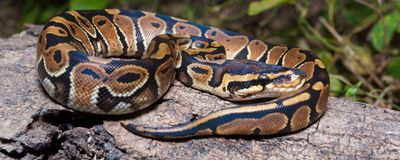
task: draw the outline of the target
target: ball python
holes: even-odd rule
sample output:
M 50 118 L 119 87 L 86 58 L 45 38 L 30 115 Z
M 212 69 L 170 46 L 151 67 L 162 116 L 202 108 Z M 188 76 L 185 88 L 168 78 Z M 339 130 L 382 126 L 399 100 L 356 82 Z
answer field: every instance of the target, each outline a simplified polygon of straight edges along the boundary
M 319 119 L 326 109 L 329 90 L 329 78 L 326 68 L 320 59 L 309 51 L 304 49 L 267 43 L 253 37 L 230 31 L 200 24 L 191 21 L 144 11 L 106 9 L 104 10 L 69 11 L 54 17 L 44 26 L 37 43 L 37 68 L 39 80 L 45 90 L 52 99 L 68 108 L 81 112 L 112 115 L 127 114 L 144 108 L 152 104 L 165 94 L 175 78 L 186 85 L 202 91 L 216 95 L 222 99 L 234 101 L 247 101 L 257 99 L 257 103 L 238 104 L 237 107 L 223 109 L 188 122 L 167 127 L 148 127 L 139 125 L 122 123 L 123 127 L 135 134 L 146 137 L 166 139 L 173 139 L 217 135 L 271 135 L 283 133 L 291 133 L 307 127 Z

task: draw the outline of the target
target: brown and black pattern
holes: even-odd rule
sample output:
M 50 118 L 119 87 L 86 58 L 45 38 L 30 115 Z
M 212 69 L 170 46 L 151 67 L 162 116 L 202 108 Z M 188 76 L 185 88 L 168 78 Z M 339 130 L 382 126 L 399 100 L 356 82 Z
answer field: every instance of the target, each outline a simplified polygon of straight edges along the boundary
M 173 27 L 173 33 L 176 34 L 185 34 L 195 36 L 200 36 L 202 35 L 202 31 L 197 27 L 193 25 L 182 22 L 177 22 Z
M 117 32 L 117 29 L 113 22 L 105 16 L 99 15 L 95 15 L 92 20 L 94 24 L 94 25 L 101 35 L 101 36 L 103 40 L 106 44 L 108 53 L 106 54 L 109 56 L 120 56 L 123 52 L 123 46 L 119 36 Z
M 113 21 L 116 26 L 120 30 L 122 35 L 123 35 L 125 43 L 127 44 L 127 56 L 134 56 L 137 49 L 137 44 L 136 46 L 137 40 L 136 33 L 136 29 L 134 24 L 130 17 L 125 15 L 120 15 L 120 14 L 119 10 L 115 9 L 110 9 L 105 11 L 109 12 L 108 13 L 113 15 Z
M 143 39 L 143 43 L 145 47 L 145 50 L 152 38 L 158 35 L 161 35 L 166 33 L 167 25 L 166 27 L 166 22 L 156 16 L 155 15 L 155 14 L 147 12 L 144 12 L 145 16 L 140 17 L 137 22 L 140 27 L 139 28 L 141 35 L 141 36 Z
M 268 45 L 263 42 L 260 40 L 252 40 L 247 46 L 248 54 L 247 59 L 252 60 L 258 61 L 264 54 L 268 49 Z
M 68 20 L 63 17 L 58 17 L 55 17 L 50 20 L 52 22 L 65 24 L 63 25 L 68 29 L 68 33 L 73 37 L 71 37 L 71 41 L 76 42 L 70 44 L 73 45 L 77 47 L 79 49 L 91 55 L 95 54 L 94 53 L 94 49 L 92 44 L 90 41 L 89 35 L 86 33 L 84 29 L 77 24 Z
M 163 96 L 174 80 L 176 75 L 181 82 L 196 89 L 213 94 L 228 100 L 239 101 L 279 96 L 276 99 L 255 104 L 247 104 L 221 110 L 187 123 L 163 128 L 151 128 L 129 124 L 122 125 L 133 133 L 147 137 L 171 139 L 215 135 L 268 135 L 282 133 L 289 133 L 303 129 L 318 120 L 325 111 L 329 92 L 329 77 L 323 62 L 309 51 L 297 48 L 269 44 L 249 36 L 172 17 L 165 16 L 149 12 L 112 9 L 89 11 L 69 11 L 53 18 L 46 24 L 38 40 L 37 47 L 37 59 L 39 78 L 48 95 L 67 107 L 78 111 L 96 114 L 127 114 L 149 106 Z
M 223 32 L 222 30 L 214 28 L 210 28 L 205 34 L 206 37 L 217 41 L 221 43 L 225 48 L 226 52 L 225 54 L 226 54 L 227 59 L 234 59 L 235 56 L 248 45 L 249 41 L 249 37 L 242 35 L 240 35 L 230 36 Z

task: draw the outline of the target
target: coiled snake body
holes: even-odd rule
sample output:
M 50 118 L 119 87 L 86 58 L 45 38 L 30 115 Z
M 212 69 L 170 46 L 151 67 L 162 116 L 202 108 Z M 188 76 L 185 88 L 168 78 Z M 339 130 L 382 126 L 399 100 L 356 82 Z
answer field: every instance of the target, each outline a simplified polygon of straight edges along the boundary
M 269 44 L 249 36 L 172 17 L 148 12 L 111 9 L 92 11 L 69 11 L 53 18 L 46 24 L 38 40 L 37 47 L 37 66 L 40 82 L 47 92 L 53 99 L 67 107 L 78 111 L 96 114 L 127 114 L 149 106 L 160 98 L 168 89 L 176 76 L 183 84 L 218 96 L 224 99 L 235 101 L 258 99 L 266 97 L 279 97 L 273 100 L 254 104 L 237 105 L 238 107 L 221 110 L 204 117 L 186 123 L 164 128 L 152 128 L 127 124 L 122 125 L 130 131 L 141 136 L 157 138 L 182 138 L 213 135 L 267 135 L 292 132 L 305 128 L 317 120 L 325 112 L 329 89 L 329 76 L 322 62 L 309 51 L 297 48 Z

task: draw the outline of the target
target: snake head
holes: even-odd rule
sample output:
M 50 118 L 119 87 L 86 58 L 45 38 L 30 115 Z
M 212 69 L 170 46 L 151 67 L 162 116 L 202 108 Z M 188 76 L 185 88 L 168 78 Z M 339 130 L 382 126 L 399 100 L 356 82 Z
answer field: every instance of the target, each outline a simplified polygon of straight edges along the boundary
M 283 68 L 277 71 L 278 72 L 264 73 L 260 74 L 259 79 L 260 81 L 265 82 L 264 84 L 264 88 L 263 92 L 269 93 L 270 97 L 281 96 L 292 92 L 297 90 L 303 86 L 306 80 L 306 75 L 304 71 L 299 69 L 282 67 Z
M 221 60 L 226 58 L 224 45 L 223 47 L 218 41 L 202 37 L 200 37 L 192 36 L 190 45 L 187 45 L 187 48 L 183 50 L 183 53 L 185 53 L 191 56 L 209 61 L 217 60 Z
M 255 78 L 248 78 L 249 80 L 242 81 L 241 83 L 235 82 L 231 82 L 229 87 L 232 98 L 229 100 L 238 101 L 244 101 L 254 99 L 264 98 L 269 97 L 269 98 L 282 96 L 293 92 L 301 88 L 304 84 L 306 80 L 306 75 L 304 71 L 299 69 L 283 67 L 274 65 L 267 65 L 259 66 L 263 69 L 257 69 L 253 70 L 254 74 L 259 76 Z M 247 77 L 242 77 L 245 79 Z M 249 70 L 246 71 L 249 72 Z

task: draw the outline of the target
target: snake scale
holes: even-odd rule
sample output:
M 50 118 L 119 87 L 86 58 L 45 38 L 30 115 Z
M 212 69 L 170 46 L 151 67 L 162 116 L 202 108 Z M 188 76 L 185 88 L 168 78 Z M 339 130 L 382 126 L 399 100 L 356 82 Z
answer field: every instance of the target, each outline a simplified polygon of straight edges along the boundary
M 266 43 L 253 37 L 169 16 L 149 12 L 114 9 L 104 10 L 76 11 L 68 11 L 51 19 L 44 27 L 38 39 L 37 48 L 37 68 L 40 82 L 50 97 L 64 106 L 77 111 L 98 114 L 127 114 L 147 107 L 162 97 L 176 78 L 186 85 L 216 95 L 222 99 L 234 101 L 245 101 L 257 99 L 257 103 L 238 103 L 237 107 L 220 110 L 203 117 L 184 123 L 168 127 L 153 128 L 131 124 L 121 124 L 132 133 L 146 137 L 168 139 L 218 135 L 269 135 L 294 132 L 307 127 L 320 118 L 325 111 L 329 92 L 329 77 L 323 62 L 308 50 Z

